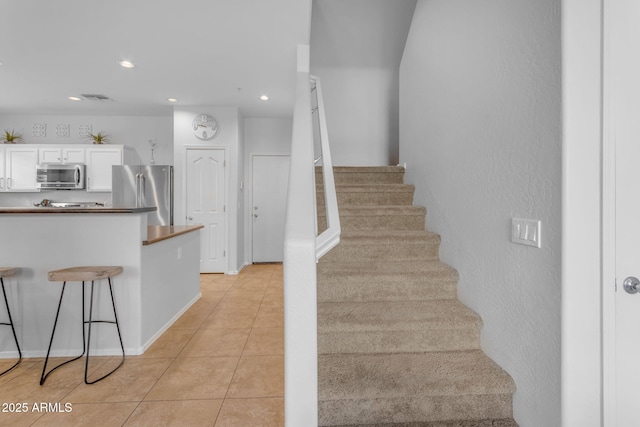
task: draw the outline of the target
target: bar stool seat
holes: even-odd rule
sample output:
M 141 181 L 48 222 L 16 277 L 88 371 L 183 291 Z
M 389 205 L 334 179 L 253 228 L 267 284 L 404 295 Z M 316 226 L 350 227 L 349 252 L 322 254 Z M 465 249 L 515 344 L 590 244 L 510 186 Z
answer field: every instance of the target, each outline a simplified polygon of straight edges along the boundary
M 11 367 L 0 373 L 0 377 L 12 370 L 19 365 L 22 359 L 22 355 L 20 347 L 18 341 L 8 302 L 7 294 L 5 289 L 4 280 L 5 277 L 11 277 L 17 275 L 17 268 L 11 267 L 0 267 L 0 282 L 2 289 L 7 313 L 9 320 L 8 322 L 0 322 L 0 325 L 6 326 L 10 326 L 12 331 L 15 342 L 19 356 L 18 361 L 13 365 Z
M 66 364 L 79 359 L 86 353 L 84 380 L 85 384 L 93 384 L 107 377 L 121 367 L 125 359 L 125 353 L 121 334 L 117 316 L 112 283 L 111 278 L 121 273 L 124 269 L 120 266 L 77 266 L 48 272 L 48 280 L 54 282 L 63 282 L 60 298 L 45 362 L 41 376 L 40 385 L 43 385 L 46 379 L 53 371 Z M 61 307 L 67 282 L 82 282 L 82 315 L 83 323 L 82 327 L 83 341 L 83 350 L 82 354 L 60 364 L 46 372 L 49 357 L 56 330 Z M 122 357 L 118 366 L 106 374 L 95 380 L 91 381 L 88 380 L 88 374 L 90 355 L 90 348 L 92 325 L 95 323 L 100 323 L 115 324 L 122 352 Z M 93 312 L 94 292 L 95 282 L 106 279 L 108 282 L 113 310 L 113 314 L 114 320 L 97 320 L 93 319 Z M 89 319 L 86 321 L 85 312 L 85 282 L 91 282 L 91 289 L 89 309 Z M 88 333 L 85 340 L 85 325 L 88 324 Z

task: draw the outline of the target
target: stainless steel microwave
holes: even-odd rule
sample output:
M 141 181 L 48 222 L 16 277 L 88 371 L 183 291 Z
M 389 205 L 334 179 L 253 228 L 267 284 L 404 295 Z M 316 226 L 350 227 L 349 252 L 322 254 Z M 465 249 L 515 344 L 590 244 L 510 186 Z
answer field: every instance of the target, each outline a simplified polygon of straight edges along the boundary
M 37 164 L 37 189 L 85 189 L 85 164 Z

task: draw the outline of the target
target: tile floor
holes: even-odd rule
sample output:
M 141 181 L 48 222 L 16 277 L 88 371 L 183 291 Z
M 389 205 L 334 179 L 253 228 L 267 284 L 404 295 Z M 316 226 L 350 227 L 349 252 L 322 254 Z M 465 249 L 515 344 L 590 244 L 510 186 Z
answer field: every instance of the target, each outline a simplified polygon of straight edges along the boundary
M 44 386 L 38 385 L 44 359 L 25 359 L 18 368 L 0 378 L 0 426 L 176 426 L 187 427 L 260 426 L 284 426 L 284 362 L 282 266 L 277 264 L 249 265 L 238 276 L 201 274 L 201 298 L 162 335 L 142 356 L 127 356 L 125 364 L 110 377 L 93 385 L 83 384 L 84 362 L 79 360 L 58 370 L 48 378 Z M 119 361 L 116 357 L 97 358 L 92 370 L 97 375 Z M 19 413 L 9 404 L 27 403 L 27 411 Z M 37 412 L 39 403 L 51 404 L 48 411 Z M 3 360 L 0 364 L 1 370 L 11 361 Z

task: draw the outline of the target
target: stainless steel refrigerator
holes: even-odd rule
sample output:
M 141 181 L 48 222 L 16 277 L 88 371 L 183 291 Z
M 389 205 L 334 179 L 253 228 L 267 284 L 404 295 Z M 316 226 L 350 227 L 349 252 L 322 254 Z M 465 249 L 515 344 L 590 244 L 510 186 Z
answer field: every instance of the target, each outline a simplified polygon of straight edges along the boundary
M 157 211 L 148 213 L 148 225 L 173 225 L 173 167 L 169 165 L 125 165 L 125 166 L 112 166 L 112 207 L 148 207 L 153 206 L 157 207 Z

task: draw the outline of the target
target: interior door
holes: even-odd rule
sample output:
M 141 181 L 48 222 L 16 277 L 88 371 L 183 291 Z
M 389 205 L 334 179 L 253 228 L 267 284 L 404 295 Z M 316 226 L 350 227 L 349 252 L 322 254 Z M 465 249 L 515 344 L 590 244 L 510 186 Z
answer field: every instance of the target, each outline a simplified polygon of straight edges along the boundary
M 227 271 L 226 242 L 225 169 L 225 151 L 221 149 L 187 149 L 186 159 L 187 163 L 186 186 L 187 184 L 186 200 L 187 224 L 195 223 L 204 225 L 201 235 L 200 271 L 204 273 L 218 273 Z
M 283 261 L 284 228 L 290 156 L 278 155 L 255 155 L 252 159 L 252 193 L 253 197 L 252 212 L 253 234 L 253 262 L 279 262 Z
M 610 405 L 614 405 L 615 425 L 622 427 L 640 425 L 640 412 L 637 407 L 640 394 L 640 295 L 634 287 L 640 288 L 640 282 L 630 278 L 640 278 L 640 57 L 640 4 L 637 0 L 607 0 L 605 31 L 609 37 L 605 54 L 605 81 L 609 83 L 605 88 L 605 98 L 610 104 L 611 117 L 610 121 L 611 131 L 607 133 L 615 147 L 615 272 L 616 276 L 615 303 L 615 314 L 614 397 L 605 396 Z M 625 290 L 625 280 L 630 288 L 631 294 Z M 614 288 L 605 283 L 605 291 Z

